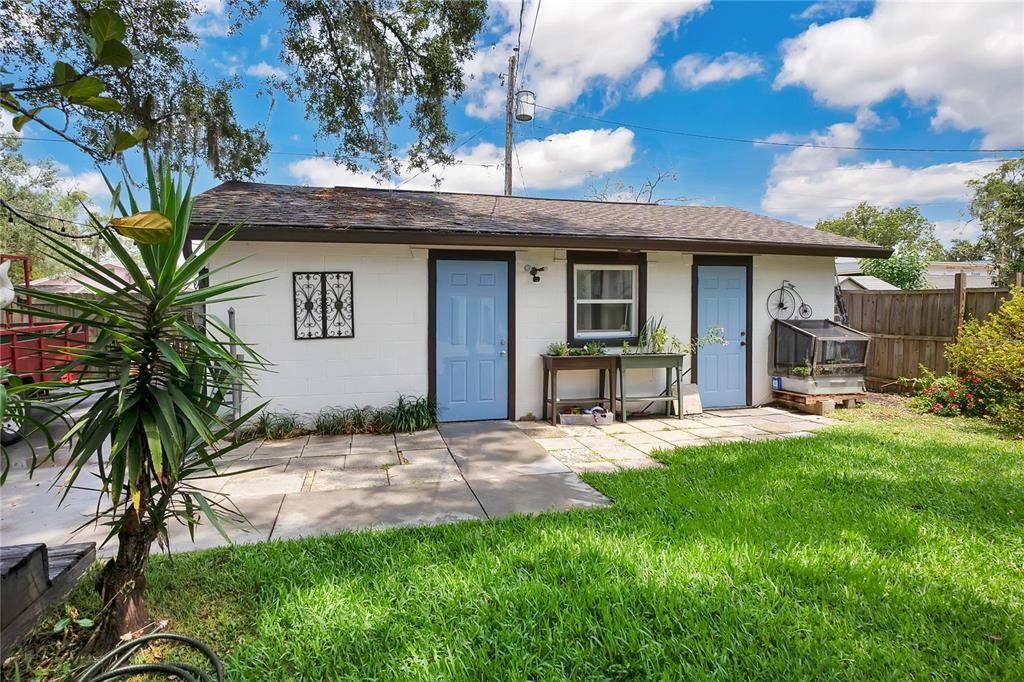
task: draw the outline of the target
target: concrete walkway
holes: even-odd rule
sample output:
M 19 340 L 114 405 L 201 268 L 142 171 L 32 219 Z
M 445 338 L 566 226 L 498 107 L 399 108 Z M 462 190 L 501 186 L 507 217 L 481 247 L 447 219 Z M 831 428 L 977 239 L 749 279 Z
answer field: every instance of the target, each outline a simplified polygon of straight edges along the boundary
M 577 472 L 613 472 L 625 469 L 646 468 L 661 466 L 649 453 L 659 450 L 734 442 L 810 436 L 812 431 L 842 422 L 831 418 L 809 415 L 771 407 L 707 411 L 702 414 L 682 418 L 662 417 L 631 419 L 626 424 L 618 423 L 605 426 L 552 426 L 546 422 L 516 422 L 517 426 L 533 438 L 556 458 Z
M 574 472 L 511 422 L 481 422 L 441 426 L 440 430 L 395 435 L 312 436 L 248 444 L 237 451 L 239 459 L 227 467 L 228 476 L 197 482 L 216 501 L 230 500 L 244 514 L 251 527 L 226 527 L 234 543 L 299 537 L 350 530 L 424 525 L 608 505 L 611 501 L 583 482 Z M 56 509 L 57 491 L 48 488 L 58 468 L 39 470 L 31 482 L 22 471 L 14 471 L 1 491 L 0 544 L 6 545 L 32 541 L 59 544 L 71 541 L 71 533 L 95 507 L 96 491 L 73 489 L 63 507 Z M 185 527 L 175 527 L 170 536 L 173 551 L 184 551 L 226 544 L 216 529 L 203 522 L 196 531 L 194 545 Z M 73 537 L 73 541 L 102 541 L 105 529 L 89 526 Z
M 838 421 L 770 408 L 710 412 L 685 419 L 645 419 L 607 426 L 555 426 L 534 422 L 479 422 L 441 425 L 439 429 L 396 435 L 312 436 L 247 444 L 236 451 L 237 459 L 225 469 L 229 475 L 197 482 L 211 499 L 236 505 L 252 526 L 225 528 L 233 541 L 243 543 L 361 529 L 414 526 L 609 505 L 611 501 L 578 478 L 578 473 L 662 466 L 648 454 L 656 450 L 713 443 L 811 435 L 811 431 Z M 38 470 L 31 481 L 24 470 L 14 470 L 0 493 L 0 544 L 103 541 L 107 529 L 90 526 L 71 537 L 97 503 L 95 490 L 71 489 L 65 504 L 57 508 L 57 491 L 49 487 L 59 473 L 59 466 Z M 194 544 L 184 526 L 176 526 L 170 535 L 173 552 L 226 544 L 218 532 L 204 521 L 196 531 Z M 90 474 L 83 474 L 79 484 L 89 486 Z M 100 552 L 113 552 L 113 543 Z

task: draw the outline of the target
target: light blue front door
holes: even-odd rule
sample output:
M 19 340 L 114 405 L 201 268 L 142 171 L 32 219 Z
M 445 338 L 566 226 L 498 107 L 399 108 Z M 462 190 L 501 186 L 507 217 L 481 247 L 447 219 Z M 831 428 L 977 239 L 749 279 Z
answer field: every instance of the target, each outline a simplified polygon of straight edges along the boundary
M 439 418 L 443 422 L 492 419 L 506 419 L 508 415 L 508 262 L 501 261 L 438 260 L 436 264 L 436 389 Z
M 708 344 L 697 352 L 697 381 L 703 407 L 729 407 L 746 405 L 747 367 L 747 269 L 743 266 L 721 265 L 698 265 L 697 326 L 698 336 L 703 336 L 714 327 L 722 328 L 726 344 Z

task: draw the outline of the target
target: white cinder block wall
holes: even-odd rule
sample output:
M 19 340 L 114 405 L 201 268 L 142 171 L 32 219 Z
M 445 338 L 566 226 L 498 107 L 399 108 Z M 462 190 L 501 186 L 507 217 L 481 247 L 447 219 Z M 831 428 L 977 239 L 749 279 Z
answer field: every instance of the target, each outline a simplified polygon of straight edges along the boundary
M 768 313 L 767 298 L 771 292 L 781 286 L 784 279 L 793 283 L 804 300 L 813 308 L 813 319 L 833 319 L 835 302 L 834 298 L 835 272 L 834 258 L 813 256 L 790 256 L 767 255 L 753 257 L 753 278 L 752 335 L 754 340 L 752 360 L 752 398 L 755 405 L 771 400 L 771 382 L 770 373 L 771 349 L 768 343 L 773 321 Z
M 275 278 L 247 289 L 252 298 L 216 306 L 213 311 L 226 322 L 228 307 L 235 307 L 238 334 L 274 365 L 272 371 L 261 374 L 259 390 L 262 399 L 271 400 L 271 409 L 314 414 L 325 406 L 384 405 L 400 395 L 427 395 L 427 251 L 415 251 L 406 246 L 309 243 L 229 242 L 217 256 L 214 267 L 245 257 L 245 262 L 227 270 L 220 278 L 264 272 Z M 294 340 L 292 273 L 303 271 L 353 271 L 354 339 Z
M 212 278 L 214 282 L 247 273 L 265 273 L 275 278 L 251 287 L 247 293 L 256 297 L 213 306 L 210 310 L 226 321 L 228 307 L 235 307 L 238 332 L 275 366 L 260 377 L 260 398 L 271 401 L 271 409 L 313 414 L 325 406 L 384 405 L 400 395 L 426 395 L 428 388 L 427 330 L 428 326 L 428 246 L 250 242 L 238 241 L 225 246 L 212 264 L 214 268 L 243 257 L 247 260 Z M 541 355 L 550 343 L 566 340 L 567 286 L 565 250 L 544 249 L 516 250 L 516 416 L 541 415 Z M 786 278 L 793 282 L 818 317 L 832 317 L 834 274 L 832 257 L 755 256 L 753 288 L 753 399 L 756 404 L 770 399 L 767 295 Z M 292 273 L 303 271 L 347 271 L 353 271 L 355 335 L 352 339 L 294 340 Z M 691 295 L 692 255 L 672 252 L 648 253 L 647 316 L 661 316 L 670 333 L 686 341 L 691 331 Z M 596 373 L 561 373 L 560 392 L 564 395 L 592 395 L 596 389 Z M 661 391 L 664 374 L 653 371 L 645 375 L 630 373 L 631 390 Z M 546 268 L 537 284 L 523 268 L 528 265 Z

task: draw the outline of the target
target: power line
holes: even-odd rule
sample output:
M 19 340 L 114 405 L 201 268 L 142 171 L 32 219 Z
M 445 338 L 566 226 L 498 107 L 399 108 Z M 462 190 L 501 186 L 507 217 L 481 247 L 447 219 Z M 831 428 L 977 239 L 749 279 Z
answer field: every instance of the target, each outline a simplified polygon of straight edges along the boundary
M 320 152 L 311 152 L 301 151 L 297 152 L 287 151 L 276 151 L 272 150 L 267 152 L 268 155 L 289 156 L 308 158 L 323 158 L 332 159 L 332 155 Z M 64 142 L 64 140 L 57 138 L 51 138 L 24 136 L 4 135 L 0 135 L 2 138 L 44 142 Z M 499 164 L 487 164 L 467 163 L 459 162 L 463 165 L 478 167 L 498 167 Z M 374 158 L 363 156 L 354 156 L 353 158 L 369 161 L 374 161 Z
M 79 223 L 62 218 L 31 211 L 21 211 L 15 208 L 5 200 L 0 199 L 0 207 L 4 208 L 14 217 L 35 228 L 63 238 L 72 239 L 87 239 L 94 238 L 100 235 L 102 230 L 84 234 L 68 234 L 65 229 L 58 230 L 29 218 L 25 214 L 30 214 L 65 223 L 82 227 L 95 227 Z
M 521 3 L 519 15 L 519 24 L 518 31 L 516 49 L 515 47 L 516 52 L 519 52 L 521 47 L 521 41 L 523 25 L 523 20 L 525 9 L 525 4 L 526 0 L 521 0 Z
M 542 2 L 542 0 L 537 0 L 537 3 L 534 18 L 528 43 L 524 57 L 522 67 L 520 70 L 520 74 L 525 74 L 532 48 L 535 33 L 538 21 L 539 13 Z
M 526 186 L 525 177 L 522 164 L 519 157 L 518 151 L 513 138 L 513 149 L 516 160 L 517 165 L 520 173 L 520 180 L 521 184 L 524 194 L 529 194 Z
M 704 134 L 647 126 L 619 121 L 559 109 L 536 104 L 537 108 L 569 116 L 586 119 L 617 126 L 665 134 L 706 140 L 792 148 L 813 148 L 855 151 L 896 152 L 955 153 L 1024 153 L 1024 148 L 983 148 L 979 149 L 957 148 L 925 148 L 852 146 L 771 141 Z
M 486 126 L 479 129 L 474 133 L 453 148 L 450 153 L 453 154 L 459 149 L 480 135 L 485 130 Z M 397 189 L 414 180 L 429 170 L 431 170 L 439 164 L 435 163 L 423 170 L 400 183 L 396 188 Z

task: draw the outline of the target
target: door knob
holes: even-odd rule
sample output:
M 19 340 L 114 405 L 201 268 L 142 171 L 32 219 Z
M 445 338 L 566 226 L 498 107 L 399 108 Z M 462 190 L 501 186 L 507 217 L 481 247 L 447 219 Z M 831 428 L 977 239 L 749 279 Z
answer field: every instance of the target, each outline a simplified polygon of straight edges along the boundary
M 502 357 L 506 357 L 507 353 L 504 349 L 499 352 L 499 356 Z

